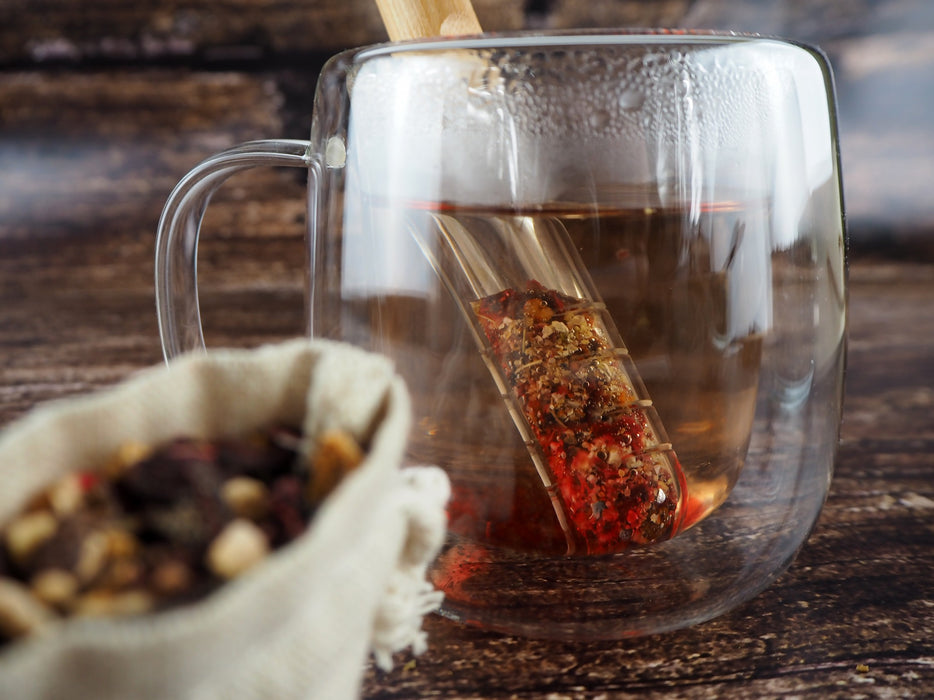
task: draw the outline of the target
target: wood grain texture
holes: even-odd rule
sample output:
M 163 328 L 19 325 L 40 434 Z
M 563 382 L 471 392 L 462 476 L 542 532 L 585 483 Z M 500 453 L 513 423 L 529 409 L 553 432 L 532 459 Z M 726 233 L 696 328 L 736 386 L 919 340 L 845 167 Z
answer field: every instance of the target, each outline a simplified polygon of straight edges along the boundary
M 762 3 L 698 1 L 685 8 L 694 17 L 765 26 L 826 38 L 838 71 L 847 194 L 851 217 L 849 356 L 844 421 L 836 474 L 821 519 L 790 570 L 766 591 L 729 614 L 694 628 L 647 639 L 575 644 L 520 639 L 467 628 L 437 617 L 428 618 L 429 652 L 416 659 L 401 653 L 389 674 L 367 667 L 363 688 L 365 698 L 711 698 L 734 697 L 922 698 L 934 693 L 934 411 L 934 217 L 928 189 L 934 142 L 928 118 L 933 5 L 921 0 L 860 1 L 851 4 L 811 2 Z M 240 141 L 267 136 L 302 138 L 307 133 L 314 76 L 330 47 L 357 42 L 353 33 L 306 39 L 299 63 L 289 51 L 216 64 L 198 58 L 189 64 L 160 52 L 122 60 L 115 49 L 103 59 L 107 24 L 167 11 L 175 22 L 206 4 L 144 2 L 118 8 L 98 0 L 82 4 L 83 21 L 71 3 L 30 3 L 44 18 L 21 19 L 12 47 L 9 12 L 27 10 L 25 1 L 0 6 L 0 426 L 41 403 L 115 384 L 140 369 L 161 363 L 151 277 L 155 227 L 163 203 L 174 183 L 201 158 Z M 210 345 L 253 346 L 303 333 L 304 183 L 295 173 L 270 170 L 237 177 L 218 193 L 206 219 L 199 268 L 206 333 Z M 537 24 L 621 22 L 632 3 L 554 2 L 502 4 L 522 22 Z M 26 50 L 67 31 L 96 59 L 48 63 Z M 244 1 L 212 6 L 228 39 L 248 9 Z M 355 3 L 323 3 L 315 11 L 343 13 Z M 278 3 L 253 3 L 272 19 Z M 211 45 L 207 38 L 193 38 L 199 48 Z
M 646 28 L 683 26 L 692 0 L 658 0 L 654 2 L 641 2 L 637 0 L 592 0 L 588 3 L 577 0 L 553 0 L 547 4 L 547 11 L 542 18 L 546 26 L 557 29 L 588 27 L 609 27 Z
M 206 60 L 256 60 L 282 53 L 333 52 L 343 48 L 388 40 L 374 0 L 222 0 L 216 3 L 205 0 L 142 0 L 130 3 L 113 0 L 94 0 L 80 3 L 55 0 L 6 0 L 0 7 L 0 62 L 113 59 L 150 61 L 171 58 L 194 58 Z M 522 0 L 474 0 L 473 5 L 482 26 L 500 29 L 518 29 L 524 21 Z

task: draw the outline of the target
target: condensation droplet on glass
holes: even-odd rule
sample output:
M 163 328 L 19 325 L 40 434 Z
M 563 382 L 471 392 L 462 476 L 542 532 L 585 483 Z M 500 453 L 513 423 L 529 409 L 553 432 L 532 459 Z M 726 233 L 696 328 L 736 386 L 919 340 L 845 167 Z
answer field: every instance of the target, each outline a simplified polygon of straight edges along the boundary
M 642 107 L 645 101 L 645 93 L 641 90 L 633 88 L 629 88 L 622 92 L 619 98 L 619 106 L 625 111 L 631 111 L 636 110 Z
M 325 163 L 328 168 L 344 168 L 346 161 L 346 148 L 343 138 L 337 136 L 333 136 L 327 140 L 325 151 Z
M 610 121 L 610 115 L 606 110 L 598 109 L 590 113 L 589 118 L 589 123 L 592 129 L 601 129 L 607 126 Z

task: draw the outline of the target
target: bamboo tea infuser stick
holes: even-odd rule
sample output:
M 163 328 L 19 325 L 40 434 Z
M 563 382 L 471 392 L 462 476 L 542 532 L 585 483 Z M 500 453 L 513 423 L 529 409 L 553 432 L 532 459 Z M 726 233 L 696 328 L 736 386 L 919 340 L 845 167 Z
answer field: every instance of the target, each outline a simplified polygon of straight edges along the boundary
M 441 36 L 455 36 L 481 33 L 482 31 L 470 0 L 375 0 L 390 39 L 394 41 Z
M 436 214 L 430 227 L 411 225 L 412 234 L 474 330 L 483 357 L 504 398 L 551 500 L 567 541 L 568 553 L 606 554 L 620 551 L 629 545 L 667 539 L 680 531 L 686 488 L 681 467 L 616 327 L 560 221 L 539 221 L 533 230 L 506 230 L 502 241 L 515 259 L 524 261 L 517 273 L 483 246 L 454 216 Z M 392 41 L 482 32 L 469 0 L 375 0 Z M 464 298 L 463 285 L 454 283 L 434 253 L 438 238 L 460 263 L 457 273 L 466 282 L 474 299 Z

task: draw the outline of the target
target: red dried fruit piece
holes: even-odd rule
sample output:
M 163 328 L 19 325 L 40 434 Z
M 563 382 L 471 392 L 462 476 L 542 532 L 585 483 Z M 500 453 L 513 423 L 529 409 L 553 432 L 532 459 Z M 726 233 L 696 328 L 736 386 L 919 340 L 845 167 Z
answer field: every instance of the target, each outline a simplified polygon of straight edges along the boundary
M 179 439 L 152 454 L 147 458 L 127 468 L 115 482 L 117 492 L 127 508 L 132 510 L 142 505 L 170 504 L 182 497 L 190 497 L 205 494 L 216 494 L 222 481 L 220 471 L 216 463 L 217 447 L 206 441 Z
M 532 445 L 554 490 L 575 548 L 592 554 L 615 553 L 631 543 L 646 543 L 669 538 L 675 532 L 679 506 L 684 490 L 683 476 L 674 452 L 660 437 L 651 402 L 639 395 L 625 366 L 621 351 L 625 350 L 611 342 L 594 304 L 547 289 L 533 280 L 524 291 L 511 288 L 473 303 L 473 309 L 489 345 L 489 352 L 530 431 Z
M 305 498 L 305 485 L 299 477 L 292 475 L 286 475 L 278 478 L 272 485 L 270 490 L 268 523 L 272 531 L 268 532 L 271 543 L 276 546 L 296 538 L 303 533 L 307 526 L 309 518 L 309 505 Z
M 92 472 L 85 471 L 77 474 L 78 482 L 82 492 L 88 492 L 98 485 L 101 479 L 99 474 Z

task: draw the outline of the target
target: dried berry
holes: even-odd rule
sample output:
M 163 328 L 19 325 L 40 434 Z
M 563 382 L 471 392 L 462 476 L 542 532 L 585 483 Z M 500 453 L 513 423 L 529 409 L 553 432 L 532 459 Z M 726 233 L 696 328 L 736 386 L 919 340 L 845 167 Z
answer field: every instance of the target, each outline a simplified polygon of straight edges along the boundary
M 306 498 L 306 486 L 298 476 L 289 475 L 280 478 L 272 485 L 269 504 L 269 514 L 268 523 L 271 528 L 270 533 L 270 541 L 278 545 L 296 538 L 304 532 L 310 515 L 310 505 Z
M 140 462 L 127 468 L 115 482 L 117 492 L 126 506 L 130 508 L 154 506 L 158 504 L 172 504 L 184 497 L 210 496 L 216 493 L 221 481 L 220 471 L 217 464 L 217 448 L 206 441 L 178 440 Z

